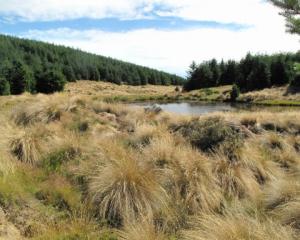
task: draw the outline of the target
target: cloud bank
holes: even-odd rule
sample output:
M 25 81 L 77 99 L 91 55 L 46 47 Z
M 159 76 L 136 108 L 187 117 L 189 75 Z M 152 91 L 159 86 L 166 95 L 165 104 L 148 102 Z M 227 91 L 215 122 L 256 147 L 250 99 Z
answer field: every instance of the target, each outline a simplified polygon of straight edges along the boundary
M 91 52 L 113 57 L 127 61 L 160 69 L 183 75 L 192 60 L 201 61 L 212 58 L 223 59 L 241 59 L 247 52 L 258 53 L 270 53 L 293 51 L 299 50 L 299 37 L 285 33 L 285 26 L 284 19 L 278 15 L 278 10 L 265 1 L 259 0 L 183 0 L 112 0 L 108 1 L 100 0 L 29 0 L 25 1 L 17 0 L 0 0 L 0 16 L 17 24 L 21 21 L 29 22 L 42 21 L 61 21 L 61 27 L 44 30 L 31 29 L 17 35 L 75 47 Z M 95 19 L 105 19 L 111 17 L 121 19 L 158 19 L 164 17 L 174 17 L 185 20 L 208 21 L 224 24 L 233 23 L 248 26 L 247 28 L 235 29 L 185 27 L 184 29 L 159 29 L 154 26 L 150 28 L 141 27 L 127 31 L 104 31 L 99 28 L 84 29 L 78 30 L 64 27 L 64 21 L 72 19 L 90 18 Z

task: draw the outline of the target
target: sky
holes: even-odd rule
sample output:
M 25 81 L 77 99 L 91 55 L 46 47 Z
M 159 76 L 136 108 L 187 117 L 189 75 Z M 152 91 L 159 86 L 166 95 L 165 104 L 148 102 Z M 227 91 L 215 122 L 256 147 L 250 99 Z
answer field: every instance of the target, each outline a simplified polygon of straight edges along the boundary
M 162 70 L 184 76 L 190 64 L 193 60 L 199 63 L 214 58 L 218 60 L 240 59 L 250 52 L 254 54 L 269 54 L 283 52 L 295 52 L 299 50 L 299 37 L 285 33 L 285 19 L 278 14 L 279 10 L 265 0 L 111 0 L 0 0 L 0 33 L 74 47 L 90 52 Z

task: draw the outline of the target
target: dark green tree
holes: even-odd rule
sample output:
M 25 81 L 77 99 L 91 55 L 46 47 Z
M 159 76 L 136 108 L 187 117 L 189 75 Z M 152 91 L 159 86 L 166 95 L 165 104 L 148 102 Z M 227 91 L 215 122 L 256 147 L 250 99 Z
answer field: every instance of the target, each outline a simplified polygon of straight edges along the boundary
M 293 34 L 300 34 L 300 1 L 298 0 L 270 0 L 274 5 L 282 9 L 281 15 L 283 15 L 286 19 L 286 21 L 287 31 Z
M 287 61 L 284 56 L 279 56 L 272 61 L 270 70 L 271 72 L 271 84 L 274 85 L 281 85 L 290 83 L 295 76 L 292 62 Z
M 240 74 L 239 75 L 237 80 L 236 78 L 236 82 L 239 87 L 240 87 L 241 91 L 247 91 L 247 82 L 249 82 L 249 80 L 248 78 L 250 74 L 253 70 L 254 62 L 254 57 L 249 53 L 248 53 L 245 58 L 240 61 L 239 68 L 238 70 Z
M 26 89 L 35 92 L 35 80 L 38 79 L 42 72 L 46 72 L 54 67 L 65 75 L 67 81 L 82 80 L 93 80 L 98 81 L 99 79 L 120 84 L 122 82 L 135 85 L 151 83 L 154 84 L 183 84 L 184 79 L 180 77 L 163 72 L 114 59 L 101 56 L 66 47 L 43 43 L 43 42 L 20 39 L 8 36 L 0 35 L 0 73 L 10 81 L 12 71 L 6 71 L 11 69 L 14 60 L 21 62 L 27 69 L 32 81 L 25 83 Z M 12 91 L 15 89 L 12 85 Z M 5 75 L 1 73 L 6 72 Z
M 271 86 L 271 82 L 270 81 L 271 75 L 270 70 L 268 65 L 260 59 L 258 58 L 254 58 L 253 61 L 252 69 L 246 80 L 246 90 L 249 91 L 260 89 L 263 89 Z
M 219 84 L 217 85 L 228 85 L 234 83 L 236 83 L 239 77 L 239 69 L 238 65 L 235 61 L 231 60 L 230 60 L 222 67 L 223 69 L 220 78 Z
M 65 67 L 64 65 L 63 72 L 63 73 L 65 77 L 68 82 L 72 82 L 76 81 L 76 78 L 75 73 L 72 67 L 73 66 L 66 65 Z
M 212 73 L 212 78 L 215 83 L 215 85 L 216 87 L 219 83 L 221 72 L 220 73 L 220 68 L 216 59 L 211 60 L 208 64 Z
M 2 76 L 0 76 L 0 95 L 10 95 L 10 85 L 8 81 Z
M 188 91 L 196 89 L 212 87 L 213 86 L 215 86 L 215 82 L 213 78 L 213 74 L 211 71 L 209 64 L 205 63 L 204 63 L 200 65 L 199 65 L 195 71 L 194 71 L 190 77 L 189 81 L 184 85 L 184 90 Z
M 7 80 L 9 81 L 10 85 L 11 94 L 17 94 L 15 95 L 21 94 L 26 91 L 31 91 L 33 87 L 33 80 L 34 82 L 32 71 L 31 73 L 27 66 L 20 61 L 13 61 L 12 66 L 9 71 L 8 73 Z
M 60 91 L 62 91 L 66 82 L 65 76 L 58 70 L 56 69 L 50 69 L 43 73 L 38 77 L 36 87 L 37 91 L 43 93 L 48 94 Z
M 291 87 L 297 88 L 297 90 L 300 90 L 300 63 L 296 63 L 294 67 L 295 69 L 295 76 L 293 80 L 292 78 L 291 85 L 290 83 Z

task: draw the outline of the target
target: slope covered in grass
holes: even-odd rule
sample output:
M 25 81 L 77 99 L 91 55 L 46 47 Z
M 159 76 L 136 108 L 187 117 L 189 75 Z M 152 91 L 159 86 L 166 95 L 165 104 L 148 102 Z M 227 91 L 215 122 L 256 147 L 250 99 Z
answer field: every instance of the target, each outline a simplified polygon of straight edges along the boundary
M 300 196 L 299 178 L 300 174 L 300 111 L 288 110 L 281 112 L 247 112 L 215 113 L 199 117 L 179 116 L 163 112 L 147 111 L 122 104 L 102 101 L 100 96 L 71 90 L 67 92 L 51 95 L 28 95 L 0 97 L 1 134 L 0 139 L 0 206 L 3 211 L 0 217 L 10 231 L 1 231 L 0 236 L 9 240 L 9 234 L 29 239 L 82 239 L 113 240 L 119 239 L 174 240 L 187 239 L 225 240 L 300 239 L 300 214 L 299 210 Z M 129 95 L 139 93 L 127 89 Z

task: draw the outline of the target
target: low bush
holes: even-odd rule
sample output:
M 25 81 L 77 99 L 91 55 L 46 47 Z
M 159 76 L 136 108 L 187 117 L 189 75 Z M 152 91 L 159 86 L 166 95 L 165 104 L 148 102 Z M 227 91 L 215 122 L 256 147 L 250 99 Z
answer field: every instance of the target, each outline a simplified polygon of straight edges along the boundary
M 236 101 L 236 100 L 239 96 L 240 95 L 240 91 L 239 87 L 235 84 L 234 84 L 230 93 L 230 97 L 231 101 Z
M 202 120 L 195 119 L 197 120 L 190 121 L 176 127 L 175 126 L 175 131 L 180 133 L 187 139 L 196 147 L 201 150 L 207 152 L 216 149 L 222 146 L 228 154 L 233 154 L 236 149 L 242 145 L 243 141 L 243 134 L 240 128 L 231 123 L 226 121 L 222 118 L 218 117 L 211 117 Z
M 62 164 L 75 158 L 79 154 L 79 150 L 74 148 L 75 147 L 64 147 L 66 148 L 58 149 L 58 150 L 51 153 L 44 158 L 42 162 L 42 165 L 46 170 L 51 171 L 59 171 Z

